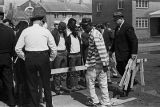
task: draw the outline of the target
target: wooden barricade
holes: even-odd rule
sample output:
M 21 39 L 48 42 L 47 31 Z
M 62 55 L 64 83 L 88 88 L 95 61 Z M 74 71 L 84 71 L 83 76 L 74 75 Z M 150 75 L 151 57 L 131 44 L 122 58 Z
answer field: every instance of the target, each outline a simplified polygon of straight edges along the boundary
M 127 65 L 123 76 L 119 84 L 120 87 L 123 87 L 124 85 L 124 90 L 128 90 L 127 89 L 130 81 L 131 85 L 130 83 L 130 88 L 133 88 L 133 85 L 135 77 L 138 71 L 140 71 L 140 73 L 141 85 L 143 86 L 145 85 L 144 76 L 144 64 L 143 66 L 144 62 L 148 61 L 147 60 L 146 58 L 144 59 L 138 59 L 134 61 L 130 59 L 131 60 L 129 60 Z M 51 73 L 52 75 L 55 74 L 69 72 L 76 71 L 87 70 L 87 67 L 83 66 L 77 66 L 73 67 L 69 67 L 63 68 L 51 69 Z
M 134 80 L 136 75 L 139 70 L 140 72 L 141 85 L 144 86 L 145 85 L 144 76 L 144 62 L 148 61 L 147 60 L 146 58 L 144 59 L 138 59 L 133 61 L 132 59 L 129 60 L 127 66 L 126 66 L 124 74 L 119 84 L 120 87 L 124 87 L 124 90 L 128 90 L 127 89 L 130 82 L 130 88 L 133 88 Z

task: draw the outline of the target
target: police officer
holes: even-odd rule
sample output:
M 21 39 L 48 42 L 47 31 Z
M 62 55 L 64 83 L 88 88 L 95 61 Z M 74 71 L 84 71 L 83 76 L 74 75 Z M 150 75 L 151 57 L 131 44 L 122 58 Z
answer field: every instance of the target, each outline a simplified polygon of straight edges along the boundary
M 8 97 L 8 105 L 12 107 L 16 106 L 15 105 L 13 94 L 13 76 L 12 67 L 11 63 L 12 65 L 12 61 L 11 59 L 13 55 L 14 45 L 14 41 L 15 37 L 14 32 L 11 28 L 3 24 L 2 21 L 4 17 L 4 13 L 2 12 L 0 12 L 0 36 L 1 34 L 0 39 L 0 78 L 3 82 L 5 84 Z
M 50 65 L 50 60 L 53 61 L 56 56 L 57 52 L 57 48 L 53 37 L 49 30 L 41 26 L 43 22 L 42 21 L 44 17 L 44 16 L 37 15 L 33 17 L 32 16 L 31 20 L 33 23 L 33 25 L 23 30 L 16 45 L 15 50 L 19 57 L 25 60 L 26 74 L 27 82 L 31 96 L 31 102 L 29 103 L 29 107 L 39 107 L 40 99 L 38 92 L 38 74 L 37 72 L 39 71 L 41 81 L 42 79 L 42 84 L 44 88 L 44 91 L 46 103 L 46 107 L 53 107 L 52 102 L 51 90 L 50 85 L 50 76 L 51 72 Z M 22 50 L 22 49 L 25 45 L 25 54 Z M 49 47 L 51 51 L 49 57 Z

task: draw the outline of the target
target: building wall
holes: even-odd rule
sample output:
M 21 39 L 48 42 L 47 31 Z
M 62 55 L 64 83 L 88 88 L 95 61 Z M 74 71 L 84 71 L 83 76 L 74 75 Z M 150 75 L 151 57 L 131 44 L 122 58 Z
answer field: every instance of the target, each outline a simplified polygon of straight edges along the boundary
M 151 37 L 150 32 L 150 20 L 149 13 L 153 12 L 160 9 L 160 0 L 149 0 L 149 8 L 142 9 L 138 9 L 138 7 L 136 10 L 136 0 L 132 0 L 132 11 L 133 9 L 132 14 L 133 18 L 132 16 L 133 19 L 132 22 L 135 29 L 136 34 L 138 38 L 150 38 Z M 147 17 L 149 20 L 149 27 L 147 28 L 143 28 L 139 29 L 141 28 L 136 28 L 136 17 Z
M 74 13 L 68 13 L 70 12 L 66 13 L 66 17 L 63 16 L 62 13 L 57 13 L 51 12 L 53 13 L 46 13 L 47 22 L 49 29 L 54 25 L 54 21 L 63 21 L 67 18 L 71 18 L 71 17 L 76 19 L 77 20 L 77 24 L 79 24 L 80 23 L 82 18 L 85 17 L 92 18 L 92 15 L 90 14 Z M 55 17 L 55 14 L 59 15 L 57 16 L 59 17 Z
M 131 0 L 124 0 L 124 9 L 118 9 L 118 0 L 92 0 L 92 8 L 93 6 L 92 11 L 93 12 L 92 15 L 93 23 L 99 24 L 97 23 L 103 23 L 107 21 L 111 23 L 111 27 L 115 27 L 113 20 L 113 13 L 117 11 L 121 11 L 124 15 L 125 19 L 128 23 L 132 24 L 132 4 Z M 98 3 L 102 3 L 102 12 L 97 12 L 97 5 Z

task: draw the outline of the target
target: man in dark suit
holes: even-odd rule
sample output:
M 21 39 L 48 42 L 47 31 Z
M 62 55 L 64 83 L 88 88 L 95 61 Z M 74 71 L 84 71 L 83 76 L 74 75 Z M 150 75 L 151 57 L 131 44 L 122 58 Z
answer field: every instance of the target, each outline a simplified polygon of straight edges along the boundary
M 117 69 L 121 76 L 123 76 L 125 70 L 125 66 L 127 65 L 129 58 L 135 58 L 137 57 L 138 45 L 138 40 L 137 38 L 133 27 L 127 23 L 126 22 L 123 17 L 123 14 L 120 12 L 115 12 L 113 16 L 114 18 L 115 23 L 116 21 L 117 27 L 115 29 L 115 38 L 113 44 L 111 48 L 111 52 L 115 52 L 116 59 L 117 63 Z
M 13 94 L 13 77 L 12 66 L 12 62 L 11 58 L 13 57 L 14 47 L 14 41 L 15 37 L 14 32 L 10 27 L 8 27 L 2 23 L 3 17 L 4 17 L 4 13 L 2 12 L 0 12 L 0 36 L 1 34 L 0 39 L 0 78 L 3 82 L 6 87 L 6 91 L 8 98 L 8 104 L 10 107 L 14 107 L 15 105 Z
M 113 15 L 114 21 L 116 22 L 117 26 L 115 29 L 115 36 L 112 47 L 111 48 L 111 53 L 115 52 L 116 59 L 117 63 L 117 67 L 116 65 L 118 71 L 121 76 L 123 76 L 124 72 L 125 72 L 125 68 L 127 64 L 129 59 L 132 58 L 134 59 L 137 58 L 138 44 L 138 40 L 135 33 L 134 28 L 125 21 L 122 13 L 120 12 L 115 12 Z M 128 91 L 127 92 L 128 94 Z

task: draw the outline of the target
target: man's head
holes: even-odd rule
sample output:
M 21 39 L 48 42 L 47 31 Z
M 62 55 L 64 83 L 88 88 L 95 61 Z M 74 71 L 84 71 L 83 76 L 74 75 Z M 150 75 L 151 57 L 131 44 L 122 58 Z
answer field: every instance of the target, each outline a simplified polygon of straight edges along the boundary
M 66 23 L 62 22 L 60 22 L 58 28 L 59 33 L 64 33 L 66 29 Z
M 92 27 L 91 19 L 89 18 L 83 18 L 81 24 L 79 25 L 81 25 L 83 30 L 87 33 L 89 33 L 91 31 Z
M 3 20 L 4 16 L 4 13 L 0 11 L 0 20 Z
M 114 12 L 113 17 L 115 22 L 119 25 L 123 22 L 124 18 L 123 14 L 120 12 Z
M 30 19 L 31 22 L 36 23 L 40 25 L 43 25 L 43 21 L 44 17 L 45 16 L 37 15 L 31 18 Z
M 76 22 L 77 22 L 74 18 L 70 18 L 68 21 L 67 27 L 72 31 L 74 31 L 76 27 Z

